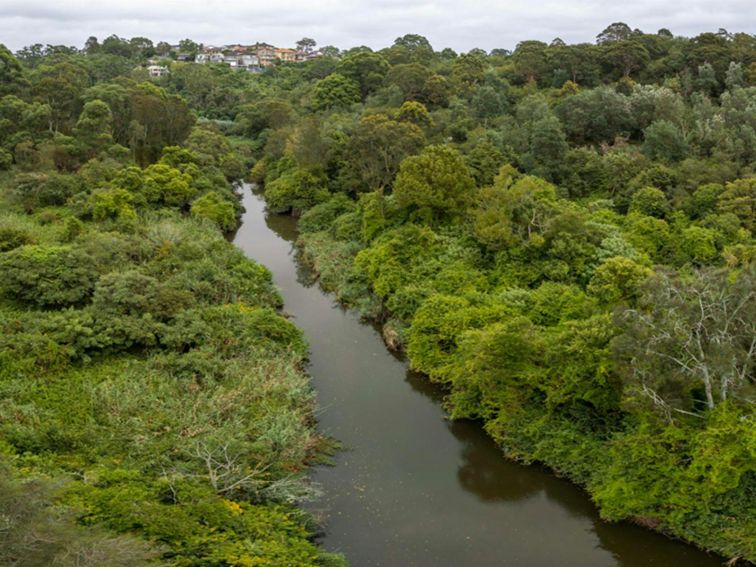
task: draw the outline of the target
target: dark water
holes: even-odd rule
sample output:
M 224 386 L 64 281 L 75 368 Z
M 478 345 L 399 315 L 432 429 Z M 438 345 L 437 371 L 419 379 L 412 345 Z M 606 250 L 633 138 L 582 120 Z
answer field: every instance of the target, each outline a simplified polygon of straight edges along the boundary
M 324 488 L 324 497 L 309 508 L 325 518 L 324 548 L 345 553 L 352 565 L 415 566 L 715 566 L 723 562 L 688 546 L 630 524 L 603 524 L 588 497 L 574 485 L 536 466 L 523 466 L 506 460 L 476 422 L 449 422 L 440 407 L 440 392 L 421 377 L 408 371 L 406 363 L 388 352 L 375 329 L 335 304 L 332 296 L 301 282 L 292 246 L 296 234 L 295 221 L 289 217 L 265 214 L 263 202 L 246 188 L 244 202 L 247 211 L 234 241 L 248 256 L 268 266 L 285 299 L 285 309 L 307 336 L 311 349 L 311 374 L 321 410 L 318 417 L 321 431 L 343 442 L 345 449 L 336 456 L 336 466 L 317 468 L 313 477 Z

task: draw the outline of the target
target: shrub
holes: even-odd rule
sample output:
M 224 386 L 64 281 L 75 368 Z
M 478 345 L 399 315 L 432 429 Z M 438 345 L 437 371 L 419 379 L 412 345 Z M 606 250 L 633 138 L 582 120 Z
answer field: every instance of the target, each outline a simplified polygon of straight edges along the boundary
M 6 252 L 27 244 L 33 243 L 33 239 L 29 233 L 24 229 L 12 226 L 2 226 L 0 229 L 0 252 Z
M 25 245 L 0 255 L 0 269 L 4 276 L 0 282 L 0 291 L 6 297 L 41 307 L 59 307 L 83 303 L 91 294 L 99 274 L 91 256 L 81 250 L 67 246 Z
M 18 175 L 15 179 L 12 195 L 24 208 L 28 212 L 32 212 L 40 207 L 64 205 L 69 198 L 84 189 L 83 181 L 78 176 L 57 174 L 27 173 Z
M 216 224 L 222 231 L 227 232 L 236 228 L 238 223 L 235 209 L 232 203 L 225 199 L 218 192 L 212 191 L 194 201 L 191 206 L 191 214 L 196 217 L 208 219 Z
M 286 172 L 276 179 L 265 186 L 265 197 L 270 210 L 277 213 L 284 213 L 294 210 L 303 211 L 327 200 L 329 193 L 324 180 L 304 170 L 298 168 Z

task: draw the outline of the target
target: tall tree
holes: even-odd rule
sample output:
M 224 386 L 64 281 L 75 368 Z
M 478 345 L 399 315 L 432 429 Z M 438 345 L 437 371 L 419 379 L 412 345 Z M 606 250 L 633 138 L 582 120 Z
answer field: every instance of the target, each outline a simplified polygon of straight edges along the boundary
M 419 151 L 425 142 L 425 138 L 421 130 L 415 124 L 392 120 L 382 113 L 362 118 L 349 143 L 351 158 L 347 164 L 348 169 L 356 170 L 363 189 L 380 191 L 391 185 L 400 165 L 405 158 Z
M 355 81 L 359 84 L 361 94 L 363 99 L 376 90 L 382 85 L 385 77 L 389 69 L 389 64 L 383 56 L 379 54 L 365 51 L 359 51 L 355 53 L 347 55 L 341 59 L 336 69 L 337 72 Z
M 297 49 L 308 53 L 313 51 L 317 43 L 313 38 L 304 37 L 296 42 Z
M 112 129 L 113 119 L 110 108 L 104 101 L 94 100 L 85 104 L 74 130 L 74 134 L 82 148 L 83 158 L 90 159 L 113 143 Z
M 23 70 L 19 62 L 7 48 L 2 44 L 0 44 L 0 97 L 9 94 L 15 94 L 19 92 L 24 74 Z
M 131 112 L 130 135 L 130 146 L 138 163 L 144 165 L 157 161 L 164 146 L 180 145 L 189 134 L 196 119 L 182 98 L 168 93 L 163 89 L 150 83 L 144 83 L 129 89 L 129 99 Z
M 409 207 L 415 211 L 418 217 L 429 224 L 442 219 L 461 214 L 472 201 L 474 197 L 475 183 L 468 171 L 463 158 L 455 149 L 447 145 L 433 145 L 427 147 L 421 154 L 407 158 L 401 165 L 394 187 L 394 194 L 397 204 L 402 207 Z
M 632 30 L 625 22 L 615 22 L 606 27 L 601 33 L 596 36 L 596 44 L 603 44 L 627 40 L 632 36 Z

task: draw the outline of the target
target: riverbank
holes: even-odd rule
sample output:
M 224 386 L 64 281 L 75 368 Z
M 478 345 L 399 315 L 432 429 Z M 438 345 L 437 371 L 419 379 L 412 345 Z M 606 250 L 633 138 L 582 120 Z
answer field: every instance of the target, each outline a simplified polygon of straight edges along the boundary
M 753 516 L 749 514 L 749 479 L 747 474 L 739 485 L 723 487 L 706 513 L 697 509 L 699 501 L 672 507 L 663 504 L 673 483 L 677 483 L 676 491 L 684 482 L 692 492 L 709 491 L 709 486 L 701 479 L 688 476 L 683 468 L 673 475 L 676 457 L 668 451 L 669 444 L 679 442 L 681 430 L 661 427 L 646 433 L 646 454 L 638 453 L 629 437 L 592 431 L 570 419 L 550 419 L 546 409 L 526 408 L 514 419 L 501 419 L 495 414 L 463 409 L 465 404 L 478 405 L 472 380 L 444 400 L 453 418 L 477 417 L 485 422 L 485 429 L 507 457 L 525 463 L 540 462 L 584 488 L 597 504 L 607 521 L 627 520 L 649 529 L 731 557 L 753 557 Z M 355 259 L 361 250 L 369 249 L 343 240 L 326 231 L 303 234 L 298 241 L 302 258 L 317 275 L 319 283 L 346 304 L 360 309 L 363 316 L 380 321 L 383 339 L 389 348 L 405 352 L 414 327 L 375 295 L 373 286 L 382 275 L 365 276 L 365 265 L 355 267 Z M 423 320 L 414 322 L 415 340 L 408 352 L 410 365 L 450 388 L 443 366 L 452 360 L 456 346 L 444 353 L 439 343 L 454 345 L 465 330 L 484 324 L 474 302 L 449 298 L 426 305 L 418 314 Z M 652 481 L 644 480 L 643 467 L 659 469 L 661 460 L 666 458 L 670 478 L 658 477 Z M 375 270 L 378 275 L 394 268 L 392 254 L 408 254 L 395 250 L 382 259 L 383 265 Z M 627 460 L 639 476 L 629 477 L 620 463 Z M 618 451 L 633 451 L 618 462 Z M 566 348 L 592 348 L 587 343 Z M 608 334 L 601 340 L 606 349 Z M 402 297 L 400 301 L 412 301 L 411 297 Z M 476 372 L 470 366 L 462 372 Z M 485 340 L 482 335 L 470 341 Z M 701 435 L 700 431 L 694 430 L 691 435 Z M 651 494 L 659 494 L 656 502 Z M 409 263 L 417 265 L 414 257 Z M 565 371 L 571 372 L 568 362 Z M 623 495 L 614 490 L 625 490 Z
M 308 346 L 301 332 L 278 312 L 282 301 L 266 268 L 248 259 L 228 241 L 214 223 L 156 205 L 135 208 L 127 218 L 94 218 L 66 204 L 22 210 L 9 193 L 22 176 L 4 175 L 0 195 L 0 437 L 0 518 L 0 564 L 29 566 L 61 564 L 100 567 L 163 565 L 342 565 L 342 558 L 324 552 L 312 542 L 313 519 L 294 504 L 314 495 L 307 467 L 321 458 L 328 443 L 314 430 L 314 396 L 303 368 Z M 71 198 L 82 206 L 94 199 L 77 174 L 38 173 L 34 177 L 40 194 L 46 181 L 83 188 Z
M 291 217 L 266 213 L 261 197 L 245 193 L 245 217 L 234 242 L 254 259 L 269 266 L 293 322 L 306 333 L 310 346 L 309 370 L 321 409 L 317 419 L 322 433 L 340 440 L 345 448 L 335 456 L 335 466 L 316 469 L 313 479 L 321 485 L 324 496 L 307 507 L 326 522 L 321 544 L 329 551 L 342 551 L 353 565 L 517 565 L 574 564 L 597 566 L 688 565 L 701 567 L 719 565 L 721 560 L 628 523 L 605 523 L 584 493 L 564 479 L 560 479 L 538 466 L 523 466 L 509 460 L 475 421 L 449 421 L 441 405 L 441 390 L 407 368 L 406 362 L 387 351 L 379 333 L 353 310 L 342 308 L 332 294 L 323 292 L 296 258 L 297 225 Z

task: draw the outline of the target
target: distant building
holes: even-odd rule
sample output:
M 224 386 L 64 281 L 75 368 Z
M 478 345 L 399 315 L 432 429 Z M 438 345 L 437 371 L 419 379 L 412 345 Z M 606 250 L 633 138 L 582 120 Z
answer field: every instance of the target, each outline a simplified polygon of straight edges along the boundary
M 226 55 L 223 59 L 223 63 L 231 67 L 232 68 L 237 68 L 239 65 L 239 60 L 238 56 L 234 55 Z
M 239 59 L 242 66 L 249 69 L 251 67 L 260 67 L 260 61 L 257 55 L 248 53 L 240 56 Z
M 220 63 L 224 62 L 224 54 L 219 50 L 214 50 L 196 54 L 195 62 L 203 64 L 208 63 Z
M 195 61 L 200 64 L 208 64 L 213 63 L 226 65 L 231 68 L 237 70 L 245 70 L 255 72 L 261 71 L 260 60 L 257 55 L 249 52 L 249 48 L 245 48 L 247 52 L 243 52 L 238 49 L 235 50 L 224 47 L 222 51 L 218 50 L 208 51 L 198 54 Z
M 275 58 L 284 62 L 293 62 L 297 61 L 297 51 L 293 49 L 287 48 L 275 48 Z
M 154 78 L 158 78 L 169 75 L 169 70 L 166 66 L 156 65 L 148 65 L 147 69 L 149 76 Z
M 257 43 L 250 47 L 250 51 L 254 53 L 258 58 L 260 66 L 265 67 L 272 65 L 277 58 L 276 55 L 276 48 L 270 44 L 262 43 Z
M 196 63 L 204 64 L 213 63 L 224 64 L 234 69 L 241 69 L 254 72 L 260 72 L 263 68 L 273 65 L 276 61 L 289 62 L 298 62 L 310 60 L 321 56 L 320 52 L 304 50 L 298 50 L 287 48 L 278 48 L 270 44 L 260 42 L 247 46 L 239 44 L 233 44 L 216 47 L 206 46 L 194 59 Z

